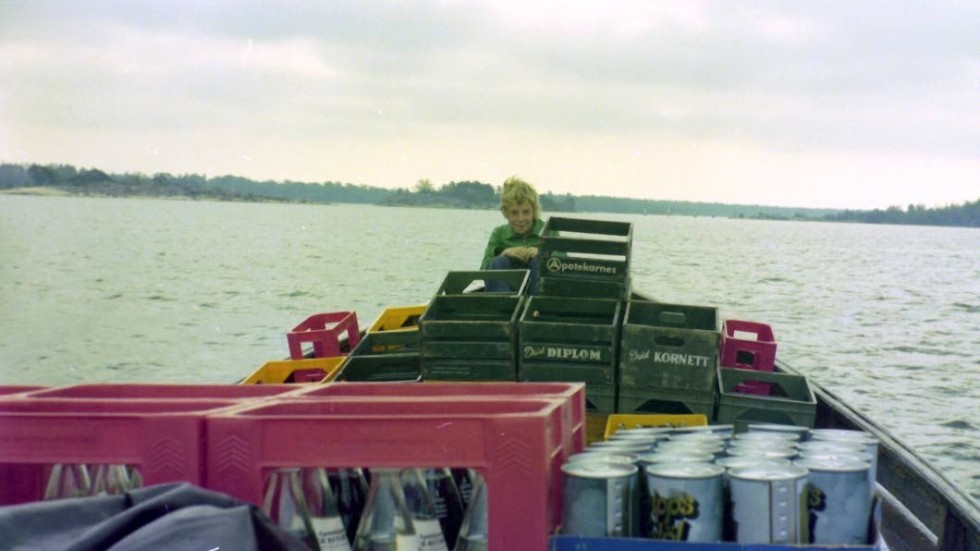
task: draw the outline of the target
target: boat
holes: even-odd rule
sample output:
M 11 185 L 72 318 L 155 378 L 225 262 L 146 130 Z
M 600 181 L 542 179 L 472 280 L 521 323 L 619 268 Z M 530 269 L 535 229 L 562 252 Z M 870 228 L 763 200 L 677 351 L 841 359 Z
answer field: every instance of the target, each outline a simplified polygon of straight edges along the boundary
M 878 442 L 876 493 L 879 513 L 875 549 L 899 551 L 980 551 L 980 509 L 977 502 L 885 429 L 852 407 L 832 392 L 811 381 L 814 400 L 812 427 L 855 430 L 871 434 Z M 411 308 L 395 307 L 400 317 L 391 328 L 375 331 L 384 320 L 384 314 L 370 329 L 362 331 L 353 324 L 350 312 L 316 314 L 290 331 L 300 337 L 311 328 L 330 326 L 329 335 L 336 346 L 312 350 L 293 345 L 289 359 L 268 363 L 233 387 L 251 392 L 264 388 L 270 393 L 284 392 L 283 388 L 299 385 L 319 385 L 344 379 L 344 373 L 353 363 L 357 348 L 379 334 L 408 336 L 417 340 L 419 324 L 423 322 L 430 303 Z M 614 538 L 575 538 L 552 536 L 550 545 L 554 551 L 577 550 L 655 551 L 662 548 L 654 540 L 621 540 L 613 543 Z M 436 293 L 436 297 L 459 294 L 481 295 L 479 288 L 469 285 L 471 278 L 487 277 L 485 272 L 451 272 Z M 630 237 L 629 229 L 613 223 L 586 223 L 559 219 L 563 229 L 592 230 Z M 620 281 L 596 286 L 602 293 L 628 293 L 626 302 L 656 304 L 656 300 L 631 289 Z M 526 270 L 514 274 L 497 272 L 497 277 L 511 278 L 518 302 L 526 296 Z M 411 371 L 419 369 L 417 352 L 407 374 L 397 366 L 386 375 L 389 380 L 402 381 L 421 380 Z M 780 358 L 773 361 L 775 373 L 799 377 L 804 376 Z M 223 450 L 246 462 L 248 454 L 234 438 L 231 447 Z M 583 247 L 590 253 L 608 253 L 608 243 Z M 581 296 L 582 282 L 571 278 L 571 296 Z M 528 384 L 513 379 L 495 384 L 514 389 Z M 8 393 L 19 392 L 26 396 L 43 388 L 8 389 Z M 383 347 L 403 346 L 396 340 L 374 343 Z M 559 244 L 566 249 L 575 245 L 564 237 Z M 697 551 L 714 550 L 710 545 L 694 545 Z M 479 372 L 471 372 L 469 381 L 480 380 Z M 184 398 L 195 397 L 185 388 L 180 388 Z M 552 291 L 560 287 L 552 280 L 546 283 Z M 570 301 L 568 294 L 555 302 Z M 752 546 L 760 551 L 768 546 Z M 540 533 L 535 541 L 548 536 Z M 526 551 L 538 551 L 536 545 Z M 581 450 L 583 441 L 575 445 Z

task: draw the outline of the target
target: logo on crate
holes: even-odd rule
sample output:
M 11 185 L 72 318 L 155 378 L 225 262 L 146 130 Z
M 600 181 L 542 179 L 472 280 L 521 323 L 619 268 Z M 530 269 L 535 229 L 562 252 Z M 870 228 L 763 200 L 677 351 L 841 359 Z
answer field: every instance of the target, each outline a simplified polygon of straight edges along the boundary
M 711 357 L 707 356 L 688 354 L 666 352 L 646 350 L 636 350 L 634 349 L 629 351 L 627 355 L 630 361 L 634 361 L 651 360 L 655 363 L 677 365 L 682 365 L 700 367 L 711 367 Z
M 580 261 L 563 261 L 559 258 L 553 257 L 547 261 L 546 266 L 549 272 L 557 273 L 570 272 L 582 272 L 609 275 L 616 275 L 619 270 L 615 267 L 598 265 Z
M 553 360 L 602 361 L 602 355 L 600 350 L 596 350 L 583 348 L 545 346 L 539 346 L 537 347 L 528 345 L 523 348 L 523 354 L 525 359 L 543 358 Z

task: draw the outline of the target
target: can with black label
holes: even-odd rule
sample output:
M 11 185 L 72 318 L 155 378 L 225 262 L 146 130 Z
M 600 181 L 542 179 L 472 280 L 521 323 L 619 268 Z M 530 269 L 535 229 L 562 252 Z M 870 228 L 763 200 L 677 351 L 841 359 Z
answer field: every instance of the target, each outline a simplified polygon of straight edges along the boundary
M 722 538 L 722 483 L 723 467 L 708 463 L 655 463 L 644 466 L 646 477 L 650 514 L 648 536 L 655 539 L 697 542 L 718 542 Z
M 803 467 L 791 465 L 776 466 L 772 465 L 755 465 L 733 468 L 727 473 L 730 490 L 731 522 L 731 539 L 741 543 L 803 543 L 808 541 L 806 514 L 805 492 L 808 470 Z
M 638 468 L 634 465 L 617 464 L 605 461 L 587 461 L 564 464 L 561 468 L 564 475 L 563 492 L 562 534 L 599 537 L 613 536 L 618 537 L 634 537 L 639 535 Z

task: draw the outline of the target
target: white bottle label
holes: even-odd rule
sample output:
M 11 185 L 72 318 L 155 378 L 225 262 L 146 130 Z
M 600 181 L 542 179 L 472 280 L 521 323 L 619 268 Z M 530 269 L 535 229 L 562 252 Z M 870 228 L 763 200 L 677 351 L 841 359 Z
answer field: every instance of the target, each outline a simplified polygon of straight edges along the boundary
M 429 519 L 427 520 L 415 520 L 414 525 L 419 538 L 419 547 L 420 551 L 449 551 L 443 535 L 440 523 L 437 519 Z
M 321 551 L 350 551 L 351 549 L 345 530 L 340 517 L 312 517 L 311 522 L 313 528 Z

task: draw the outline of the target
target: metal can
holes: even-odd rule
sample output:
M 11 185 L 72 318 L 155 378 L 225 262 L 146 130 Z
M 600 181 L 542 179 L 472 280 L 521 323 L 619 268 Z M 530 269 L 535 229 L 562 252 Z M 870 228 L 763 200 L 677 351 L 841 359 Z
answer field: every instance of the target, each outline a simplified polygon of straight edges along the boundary
M 797 459 L 794 464 L 808 469 L 807 482 L 807 508 L 809 539 L 807 543 L 830 544 L 867 544 L 871 511 L 871 496 L 868 486 L 868 474 L 869 464 L 852 458 L 810 457 Z
M 772 423 L 750 423 L 747 427 L 748 432 L 776 432 L 793 434 L 796 441 L 803 441 L 808 438 L 810 429 L 804 426 L 776 424 Z
M 564 534 L 600 537 L 608 536 L 629 537 L 639 536 L 638 469 L 635 465 L 616 464 L 603 461 L 583 461 L 575 463 L 566 463 L 561 468 L 564 475 L 563 493 L 562 530 Z
M 620 464 L 629 465 L 635 465 L 639 455 L 628 453 L 621 453 L 614 450 L 596 450 L 594 451 L 585 451 L 573 454 L 566 459 L 566 463 L 575 463 L 585 461 L 603 461 Z
M 728 473 L 730 504 L 731 533 L 727 536 L 740 543 L 802 543 L 808 540 L 806 517 L 805 491 L 808 471 L 803 467 L 791 465 L 756 465 L 733 468 Z
M 697 542 L 719 542 L 722 535 L 722 481 L 723 467 L 707 463 L 658 463 L 645 466 L 650 512 L 648 537 L 655 539 Z
M 871 455 L 869 479 L 871 480 L 871 485 L 869 488 L 869 495 L 873 497 L 877 470 L 878 439 L 868 432 L 858 430 L 836 429 L 814 429 L 809 432 L 813 440 L 863 446 L 864 451 Z
M 798 452 L 795 448 L 789 447 L 771 447 L 744 445 L 732 445 L 725 452 L 730 456 L 740 456 L 745 455 L 760 456 L 773 459 L 791 459 L 797 456 Z

